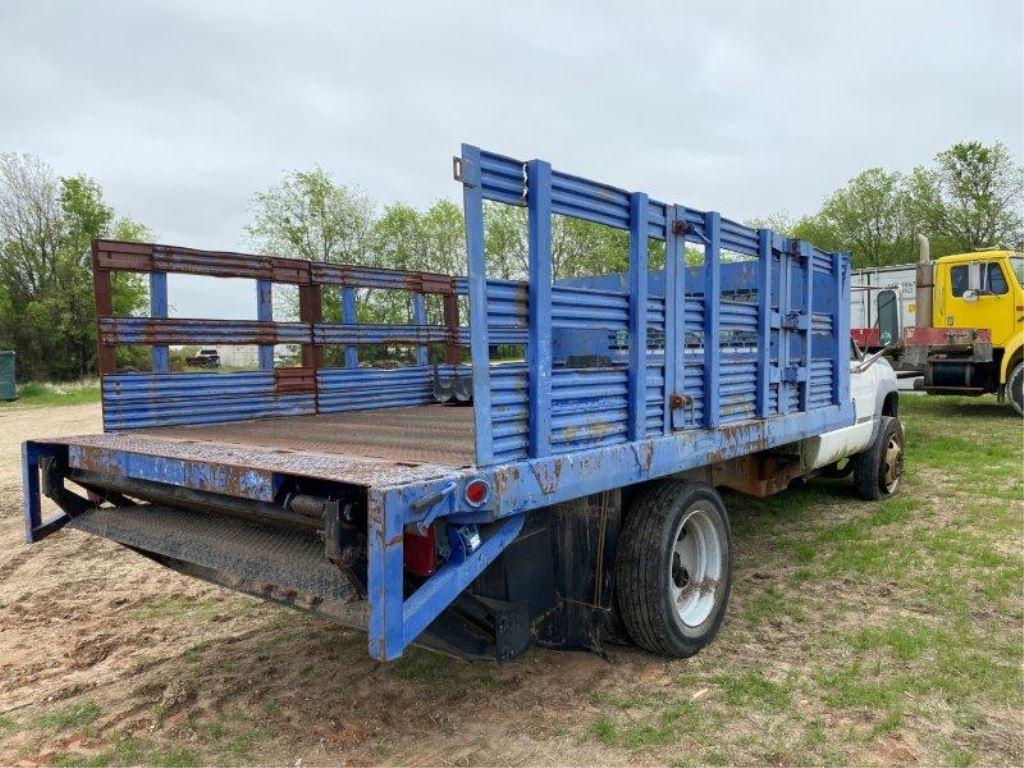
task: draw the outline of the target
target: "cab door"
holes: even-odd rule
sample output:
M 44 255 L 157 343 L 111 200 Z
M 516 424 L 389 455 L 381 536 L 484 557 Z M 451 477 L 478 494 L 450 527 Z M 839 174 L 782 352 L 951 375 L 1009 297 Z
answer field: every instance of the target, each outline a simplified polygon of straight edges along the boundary
M 1006 271 L 1004 260 L 990 259 L 949 265 L 948 292 L 943 303 L 944 326 L 951 327 L 989 329 L 993 347 L 1003 346 L 1012 333 L 1014 322 L 1014 297 L 1010 287 L 1012 278 Z

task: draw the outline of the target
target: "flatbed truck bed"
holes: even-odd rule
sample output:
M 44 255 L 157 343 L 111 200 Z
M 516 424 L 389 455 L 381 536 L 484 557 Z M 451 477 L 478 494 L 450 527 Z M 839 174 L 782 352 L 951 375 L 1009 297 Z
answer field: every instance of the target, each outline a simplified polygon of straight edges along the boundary
M 203 425 L 191 425 L 146 429 L 135 432 L 136 436 L 208 443 L 224 443 L 241 446 L 254 452 L 261 449 L 370 458 L 393 461 L 402 464 L 436 465 L 456 469 L 474 464 L 473 408 L 449 408 L 439 403 L 344 413 L 301 415 Z
M 416 642 L 474 658 L 512 658 L 531 643 L 596 649 L 609 640 L 628 640 L 677 656 L 697 651 L 716 632 L 729 590 L 728 522 L 713 485 L 765 494 L 850 455 L 852 430 L 877 432 L 850 399 L 848 257 L 701 212 L 553 171 L 542 161 L 521 162 L 464 145 L 454 170 L 464 192 L 468 277 L 451 276 L 98 240 L 93 252 L 105 433 L 25 443 L 24 456 L 26 539 L 37 542 L 66 525 L 102 535 L 179 571 L 368 628 L 370 656 L 388 661 Z M 639 636 L 630 568 L 648 567 L 634 554 L 656 501 L 681 518 L 667 560 L 679 634 L 673 647 Z M 555 213 L 616 227 L 630 232 L 630 269 L 627 274 L 553 279 L 549 228 Z M 256 286 L 256 321 L 168 318 L 167 273 L 253 279 Z M 530 239 L 529 275 L 522 281 L 488 279 L 483 248 L 483 202 L 527 207 Z M 175 344 L 258 344 L 259 371 L 231 373 L 172 373 L 167 349 Z M 406 291 L 412 298 L 412 323 L 388 326 L 356 322 L 359 290 Z M 150 275 L 151 317 L 116 317 L 111 309 L 111 274 L 121 269 Z M 359 364 L 362 346 L 383 343 L 412 345 L 416 364 L 390 369 Z M 299 321 L 274 322 L 271 287 L 277 282 L 299 287 Z M 153 371 L 118 371 L 116 347 L 149 345 Z M 436 403 L 439 381 L 472 381 L 470 406 Z M 274 368 L 274 344 L 301 345 L 301 366 Z M 648 270 L 648 238 L 665 241 L 666 268 Z M 323 290 L 341 289 L 341 318 L 324 318 Z M 704 265 L 686 267 L 683 243 L 704 247 Z M 42 520 L 41 494 L 60 505 L 62 514 Z M 325 365 L 324 350 L 341 346 L 344 365 Z M 516 360 L 494 359 L 501 344 L 518 349 Z M 427 317 L 427 297 L 439 299 L 440 317 Z M 469 325 L 460 316 L 459 297 L 469 297 Z M 835 446 L 821 437 L 838 430 L 847 436 Z

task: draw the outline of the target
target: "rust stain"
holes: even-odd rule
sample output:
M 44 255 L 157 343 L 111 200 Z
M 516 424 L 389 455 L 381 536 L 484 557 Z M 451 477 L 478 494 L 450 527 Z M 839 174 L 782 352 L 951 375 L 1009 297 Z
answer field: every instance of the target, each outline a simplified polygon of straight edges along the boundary
M 633 443 L 630 444 L 634 457 L 640 470 L 645 473 L 650 471 L 650 468 L 653 462 L 654 450 L 654 444 L 648 441 L 641 444 Z
M 654 445 L 652 442 L 648 442 L 643 446 L 642 451 L 644 455 L 643 466 L 645 471 L 649 471 L 653 462 L 654 450 Z
M 532 471 L 537 480 L 538 484 L 545 495 L 549 495 L 553 493 L 558 489 L 564 461 L 563 457 L 556 457 L 551 463 L 550 468 L 544 464 L 540 463 L 534 463 L 530 465 Z
M 140 272 L 157 271 L 272 280 L 276 282 L 301 285 L 318 284 L 341 284 L 356 287 L 379 287 L 380 278 L 391 278 L 398 288 L 436 294 L 452 294 L 455 290 L 455 277 L 446 274 L 333 264 L 303 260 L 233 252 L 202 250 L 164 244 L 138 243 L 110 240 L 95 240 L 93 248 L 93 265 L 96 270 L 122 270 Z
M 274 370 L 275 384 L 275 393 L 280 394 L 297 394 L 316 393 L 317 387 L 315 369 L 308 367 L 299 368 L 278 368 Z

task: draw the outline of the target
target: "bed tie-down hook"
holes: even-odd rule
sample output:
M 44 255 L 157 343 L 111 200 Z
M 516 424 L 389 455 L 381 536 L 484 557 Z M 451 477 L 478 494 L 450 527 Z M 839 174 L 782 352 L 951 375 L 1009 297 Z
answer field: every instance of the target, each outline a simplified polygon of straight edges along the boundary
M 414 526 L 418 534 L 422 536 L 426 534 L 431 525 L 441 516 L 447 512 L 452 512 L 452 504 L 445 505 L 440 502 L 452 496 L 458 485 L 453 480 L 437 491 L 414 502 L 412 506 L 415 511 L 420 512 L 430 510 L 425 517 Z

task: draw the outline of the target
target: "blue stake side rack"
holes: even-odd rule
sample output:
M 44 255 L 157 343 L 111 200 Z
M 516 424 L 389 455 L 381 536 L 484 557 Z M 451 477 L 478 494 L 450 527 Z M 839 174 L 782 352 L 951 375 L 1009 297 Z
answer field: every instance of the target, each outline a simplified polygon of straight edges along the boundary
M 529 511 L 757 452 L 849 425 L 855 417 L 849 393 L 849 257 L 700 211 L 556 171 L 542 160 L 524 162 L 464 145 L 453 170 L 463 189 L 468 274 L 467 278 L 98 240 L 94 253 L 105 435 L 26 443 L 24 450 L 26 539 L 39 541 L 81 512 L 72 506 L 50 521 L 40 518 L 40 466 L 53 459 L 62 466 L 268 503 L 277 502 L 292 478 L 309 477 L 364 489 L 367 517 L 366 590 L 370 655 L 381 660 L 397 658 L 519 534 Z M 447 376 L 461 368 L 461 347 L 470 347 L 473 397 L 469 460 L 391 461 L 350 451 L 264 451 L 260 445 L 225 447 L 215 438 L 187 441 L 162 439 L 160 428 L 282 417 L 296 419 L 295 429 L 329 415 L 432 404 L 427 346 L 442 345 Z M 629 232 L 629 271 L 624 274 L 555 279 L 551 254 L 553 216 L 573 217 Z M 256 320 L 236 321 L 168 318 L 167 273 L 249 278 L 256 281 Z M 525 207 L 528 215 L 529 273 L 526 282 L 488 279 L 484 237 L 485 203 Z M 453 557 L 410 591 L 404 561 L 405 535 L 439 519 L 451 526 L 479 526 L 482 542 L 463 557 Z M 178 344 L 258 344 L 258 371 L 222 374 L 171 373 L 168 348 Z M 412 324 L 371 326 L 356 321 L 357 291 L 366 287 L 411 293 Z M 151 301 L 149 318 L 114 317 L 110 275 L 118 270 L 149 273 Z M 361 344 L 414 344 L 415 365 L 394 370 L 358 366 Z M 274 322 L 271 286 L 276 283 L 298 286 L 300 311 L 297 322 Z M 141 344 L 152 347 L 152 373 L 117 372 L 116 347 Z M 274 369 L 273 344 L 301 344 L 302 366 Z M 341 322 L 324 321 L 322 290 L 332 286 L 341 290 Z M 491 361 L 496 345 L 522 345 L 522 361 Z M 649 243 L 664 241 L 665 268 L 649 271 Z M 429 325 L 426 301 L 440 296 L 444 321 Z M 344 346 L 341 368 L 324 366 L 325 347 Z M 486 484 L 486 496 L 471 503 L 464 489 L 475 480 Z M 686 243 L 703 249 L 703 264 L 686 266 Z M 460 325 L 458 299 L 468 294 L 469 326 Z

